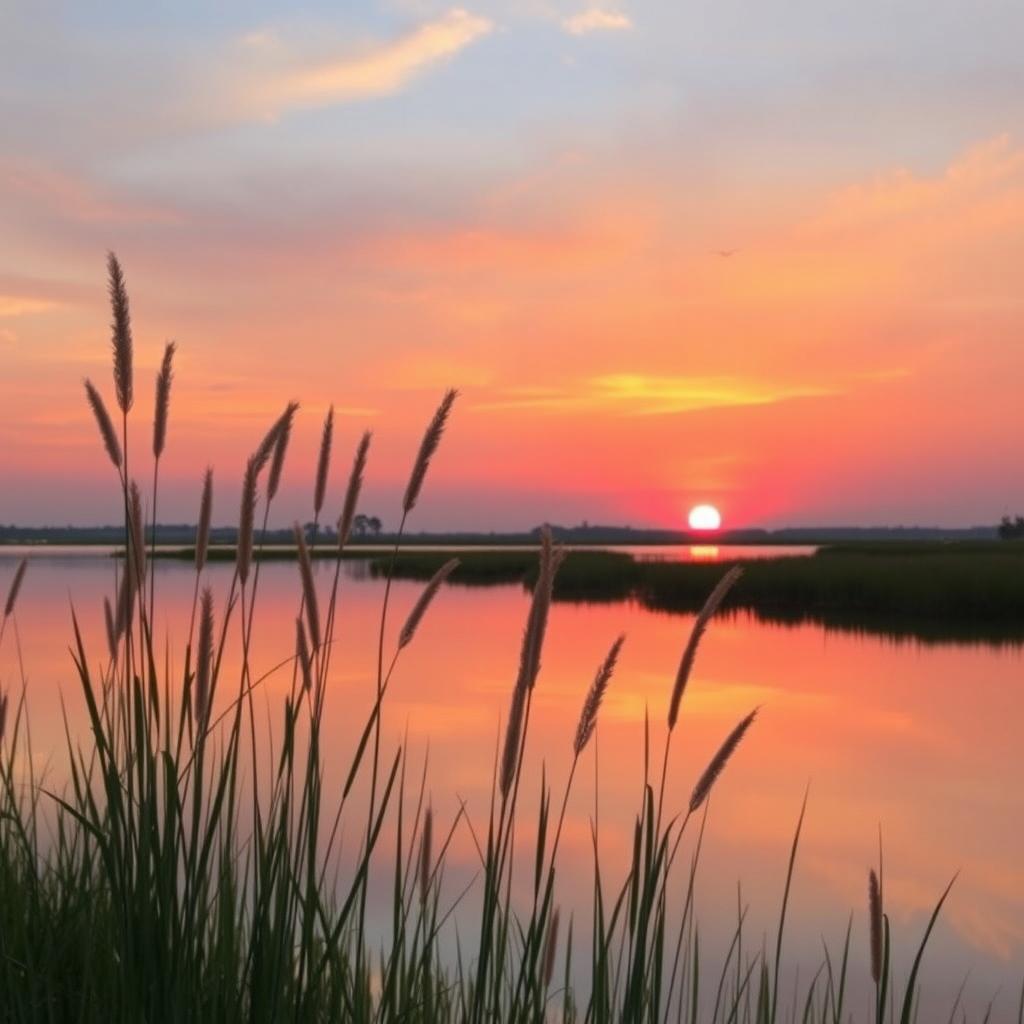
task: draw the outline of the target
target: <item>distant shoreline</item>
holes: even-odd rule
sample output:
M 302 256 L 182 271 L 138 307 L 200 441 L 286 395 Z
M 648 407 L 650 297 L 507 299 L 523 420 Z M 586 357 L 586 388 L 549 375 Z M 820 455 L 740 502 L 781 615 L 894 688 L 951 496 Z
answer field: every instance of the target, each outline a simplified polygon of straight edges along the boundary
M 985 541 L 998 539 L 996 525 L 948 529 L 939 527 L 814 527 L 794 527 L 771 530 L 757 529 L 725 530 L 715 533 L 586 524 L 577 526 L 551 526 L 556 541 L 576 546 L 753 545 L 767 546 L 823 545 L 841 542 L 936 541 Z M 21 545 L 68 545 L 77 546 L 123 544 L 124 526 L 76 527 L 34 527 L 0 526 L 0 546 Z M 437 531 L 403 534 L 402 545 L 407 547 L 455 545 L 488 547 L 535 546 L 539 540 L 539 529 L 527 531 L 484 532 L 480 531 Z M 168 546 L 188 546 L 194 543 L 196 528 L 193 524 L 157 524 L 156 544 Z M 378 533 L 350 537 L 347 547 L 392 546 L 398 538 L 395 534 L 382 531 Z M 257 532 L 256 542 L 268 545 L 290 545 L 294 539 L 290 528 Z M 237 533 L 235 527 L 216 527 L 210 532 L 212 545 L 234 545 Z M 321 526 L 317 534 L 319 544 L 337 544 L 334 531 Z M 147 527 L 147 543 L 152 540 L 152 531 Z

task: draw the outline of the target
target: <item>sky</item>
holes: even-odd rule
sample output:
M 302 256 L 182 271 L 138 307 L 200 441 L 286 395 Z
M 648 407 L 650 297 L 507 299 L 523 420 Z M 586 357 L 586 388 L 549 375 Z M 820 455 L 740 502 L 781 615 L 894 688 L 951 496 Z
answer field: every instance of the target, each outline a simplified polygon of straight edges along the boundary
M 0 425 L 0 523 L 93 525 L 118 519 L 117 485 L 84 401 L 82 378 L 93 379 L 113 404 L 105 255 L 119 254 L 131 294 L 138 398 L 129 430 L 134 464 L 148 481 L 153 381 L 166 339 L 178 342 L 168 444 L 161 468 L 160 520 L 194 522 L 203 469 L 215 467 L 217 523 L 234 522 L 244 461 L 288 399 L 302 403 L 273 522 L 309 518 L 319 429 L 331 402 L 338 419 L 328 508 L 337 508 L 359 433 L 374 430 L 363 510 L 391 526 L 423 427 L 448 385 L 461 392 L 412 528 L 526 529 L 544 521 L 679 526 L 695 503 L 715 503 L 727 526 L 989 523 L 1024 510 L 1019 406 L 1024 362 L 1024 7 L 1016 0 L 466 0 L 466 7 L 424 0 L 335 3 L 0 3 L 0 358 L 6 388 Z

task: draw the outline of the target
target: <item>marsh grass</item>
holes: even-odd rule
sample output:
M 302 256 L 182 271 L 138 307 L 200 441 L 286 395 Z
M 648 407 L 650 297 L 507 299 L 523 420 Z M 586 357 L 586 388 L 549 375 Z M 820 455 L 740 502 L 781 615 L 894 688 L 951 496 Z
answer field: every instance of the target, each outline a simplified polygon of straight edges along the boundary
M 601 863 L 599 820 L 593 816 L 590 919 L 575 920 L 559 906 L 559 843 L 579 764 L 592 753 L 598 778 L 597 719 L 624 641 L 616 638 L 587 691 L 575 735 L 564 738 L 567 773 L 560 787 L 544 763 L 536 802 L 523 791 L 524 770 L 541 756 L 528 742 L 532 696 L 540 677 L 547 617 L 564 555 L 545 533 L 487 814 L 463 806 L 450 822 L 439 821 L 430 799 L 426 764 L 416 779 L 403 744 L 386 750 L 382 728 L 387 692 L 401 656 L 459 564 L 439 564 L 388 651 L 387 600 L 401 548 L 391 557 L 378 635 L 378 669 L 364 696 L 365 719 L 339 789 L 325 784 L 324 707 L 329 700 L 340 575 L 336 567 L 326 601 L 309 564 L 315 548 L 296 527 L 302 599 L 295 617 L 294 685 L 279 707 L 271 755 L 260 758 L 255 696 L 266 677 L 249 660 L 260 579 L 254 525 L 262 488 L 265 523 L 277 488 L 295 406 L 291 403 L 245 464 L 234 577 L 219 609 L 205 580 L 213 474 L 204 477 L 192 618 L 178 677 L 155 646 L 150 625 L 160 594 L 153 576 L 147 602 L 141 496 L 127 475 L 132 366 L 128 300 L 120 265 L 110 256 L 115 382 L 124 422 L 119 440 L 95 387 L 86 393 L 118 476 L 125 510 L 126 550 L 115 610 L 105 600 L 109 652 L 98 662 L 87 650 L 75 610 L 71 617 L 71 654 L 90 728 L 83 738 L 65 728 L 70 773 L 67 785 L 54 788 L 37 768 L 28 725 L 29 686 L 0 688 L 0 1008 L 5 1021 L 451 1021 L 736 1022 L 766 1024 L 798 1019 L 833 1024 L 846 1022 L 851 933 L 793 998 L 781 991 L 784 928 L 804 811 L 794 835 L 772 949 L 760 948 L 745 935 L 746 906 L 738 899 L 735 930 L 724 962 L 712 967 L 703 956 L 693 898 L 710 798 L 754 720 L 753 710 L 726 737 L 681 807 L 666 783 L 669 744 L 701 637 L 738 574 L 717 581 L 684 650 L 665 729 L 644 729 L 644 772 L 632 826 L 632 852 L 622 874 Z M 939 901 L 912 963 L 897 1017 L 889 926 L 878 891 L 871 921 L 884 920 L 884 940 L 875 970 L 877 1021 L 914 1019 L 921 955 L 946 895 Z M 402 524 L 417 504 L 457 396 L 449 390 L 428 425 L 401 502 Z M 446 857 L 459 829 L 477 844 L 479 913 L 445 882 Z M 363 435 L 349 476 L 334 558 L 340 566 L 366 467 L 369 435 Z M 388 926 L 382 935 L 367 924 L 371 880 L 389 878 Z M 315 522 L 324 503 L 332 421 L 329 413 L 314 489 Z M 21 566 L 9 588 L 0 639 L 16 632 L 16 602 L 26 569 Z M 237 679 L 221 669 L 228 638 L 241 650 Z M 659 736 L 665 752 L 660 779 L 649 771 Z M 370 795 L 363 806 L 353 799 L 359 787 Z M 343 831 L 351 852 L 341 857 Z

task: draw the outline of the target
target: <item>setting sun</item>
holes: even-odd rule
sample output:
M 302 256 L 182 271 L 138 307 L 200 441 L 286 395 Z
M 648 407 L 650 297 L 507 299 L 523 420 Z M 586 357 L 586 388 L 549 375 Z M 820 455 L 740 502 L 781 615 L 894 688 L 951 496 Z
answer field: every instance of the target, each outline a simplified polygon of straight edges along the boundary
M 711 531 L 719 529 L 721 525 L 721 516 L 719 512 L 714 506 L 707 504 L 700 504 L 691 509 L 688 519 L 689 527 L 694 530 L 705 531 Z

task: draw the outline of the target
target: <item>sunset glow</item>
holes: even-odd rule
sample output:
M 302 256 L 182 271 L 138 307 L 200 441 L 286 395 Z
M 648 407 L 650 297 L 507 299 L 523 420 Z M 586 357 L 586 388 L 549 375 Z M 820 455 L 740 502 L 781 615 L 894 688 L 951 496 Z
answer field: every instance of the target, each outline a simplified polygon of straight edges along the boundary
M 1024 223 L 1024 94 L 1015 85 L 1024 10 L 1010 5 L 976 19 L 966 3 L 928 11 L 929 45 L 914 18 L 873 0 L 825 18 L 812 4 L 782 20 L 757 5 L 513 5 L 494 0 L 456 7 L 422 4 L 303 5 L 292 14 L 236 6 L 219 16 L 190 4 L 157 26 L 112 1 L 91 5 L 91 19 L 54 12 L 58 30 L 20 4 L 0 15 L 0 81 L 12 102 L 0 109 L 0 343 L 9 391 L 1 433 L 7 521 L 50 521 L 70 488 L 78 497 L 59 517 L 92 524 L 117 518 L 80 394 L 83 375 L 108 383 L 104 252 L 118 251 L 131 289 L 141 416 L 165 339 L 179 342 L 179 369 L 160 497 L 170 520 L 191 521 L 203 466 L 218 470 L 218 520 L 233 519 L 244 459 L 288 399 L 300 400 L 292 465 L 281 484 L 280 524 L 304 515 L 320 420 L 333 401 L 342 451 L 368 426 L 376 432 L 366 500 L 387 523 L 420 428 L 447 385 L 461 389 L 450 441 L 421 511 L 423 528 L 514 528 L 582 520 L 672 526 L 694 490 L 728 500 L 730 528 L 799 524 L 990 523 L 1024 502 L 1024 475 L 1004 471 L 1019 446 L 1006 424 L 1024 368 L 1019 270 Z

